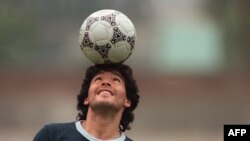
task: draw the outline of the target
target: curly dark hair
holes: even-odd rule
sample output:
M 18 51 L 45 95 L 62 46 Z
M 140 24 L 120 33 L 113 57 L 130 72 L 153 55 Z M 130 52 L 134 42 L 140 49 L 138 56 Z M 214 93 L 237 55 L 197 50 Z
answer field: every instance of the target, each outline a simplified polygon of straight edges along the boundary
M 120 64 L 98 64 L 96 65 L 90 66 L 86 71 L 85 77 L 83 81 L 79 95 L 77 97 L 77 101 L 78 101 L 77 105 L 77 109 L 79 112 L 77 116 L 78 121 L 79 120 L 86 120 L 88 108 L 89 107 L 88 105 L 84 105 L 83 102 L 88 96 L 88 92 L 90 85 L 92 79 L 98 74 L 103 71 L 107 71 L 110 72 L 115 71 L 120 73 L 123 77 L 125 82 L 125 86 L 127 98 L 131 101 L 131 106 L 125 109 L 124 111 L 121 119 L 119 128 L 121 132 L 123 132 L 131 129 L 129 125 L 130 123 L 134 121 L 134 114 L 133 112 L 137 106 L 139 101 L 140 96 L 138 94 L 138 88 L 135 79 L 134 79 L 132 70 L 128 65 Z

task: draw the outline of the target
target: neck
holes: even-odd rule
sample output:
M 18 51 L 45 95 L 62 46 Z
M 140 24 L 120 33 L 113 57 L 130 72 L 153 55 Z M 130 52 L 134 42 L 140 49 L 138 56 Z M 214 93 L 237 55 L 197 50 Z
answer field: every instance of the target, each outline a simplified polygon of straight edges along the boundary
M 122 114 L 122 111 L 118 111 L 117 113 L 105 113 L 107 114 L 102 113 L 98 113 L 94 112 L 90 107 L 87 114 L 87 116 L 86 121 L 82 122 L 82 126 L 84 127 L 86 131 L 95 137 L 99 139 L 104 140 L 113 139 L 119 137 L 120 135 L 119 127 Z

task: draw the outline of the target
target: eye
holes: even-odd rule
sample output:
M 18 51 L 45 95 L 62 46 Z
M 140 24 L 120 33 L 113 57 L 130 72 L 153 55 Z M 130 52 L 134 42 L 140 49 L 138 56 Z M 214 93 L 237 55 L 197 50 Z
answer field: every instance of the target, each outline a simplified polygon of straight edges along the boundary
M 94 81 L 102 80 L 102 77 L 100 76 L 98 76 L 94 78 Z
M 117 77 L 115 77 L 114 76 L 113 81 L 119 82 L 120 84 L 121 80 L 121 79 Z

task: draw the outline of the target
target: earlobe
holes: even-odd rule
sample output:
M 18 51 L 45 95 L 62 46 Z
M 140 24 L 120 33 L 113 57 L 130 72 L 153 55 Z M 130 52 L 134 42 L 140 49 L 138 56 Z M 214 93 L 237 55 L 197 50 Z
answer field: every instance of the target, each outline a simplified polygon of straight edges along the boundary
M 130 107 L 131 105 L 131 101 L 127 99 L 125 102 L 124 106 L 126 107 Z
M 87 105 L 89 104 L 89 101 L 87 97 L 84 101 L 85 102 L 82 104 Z

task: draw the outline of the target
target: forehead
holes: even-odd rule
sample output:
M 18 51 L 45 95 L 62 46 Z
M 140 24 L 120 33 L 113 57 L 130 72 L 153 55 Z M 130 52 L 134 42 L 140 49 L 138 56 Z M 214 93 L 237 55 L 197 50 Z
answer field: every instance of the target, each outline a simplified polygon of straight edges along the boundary
M 100 72 L 95 75 L 95 76 L 108 74 L 108 73 L 119 77 L 124 80 L 124 78 L 120 72 L 116 71 L 100 71 Z

